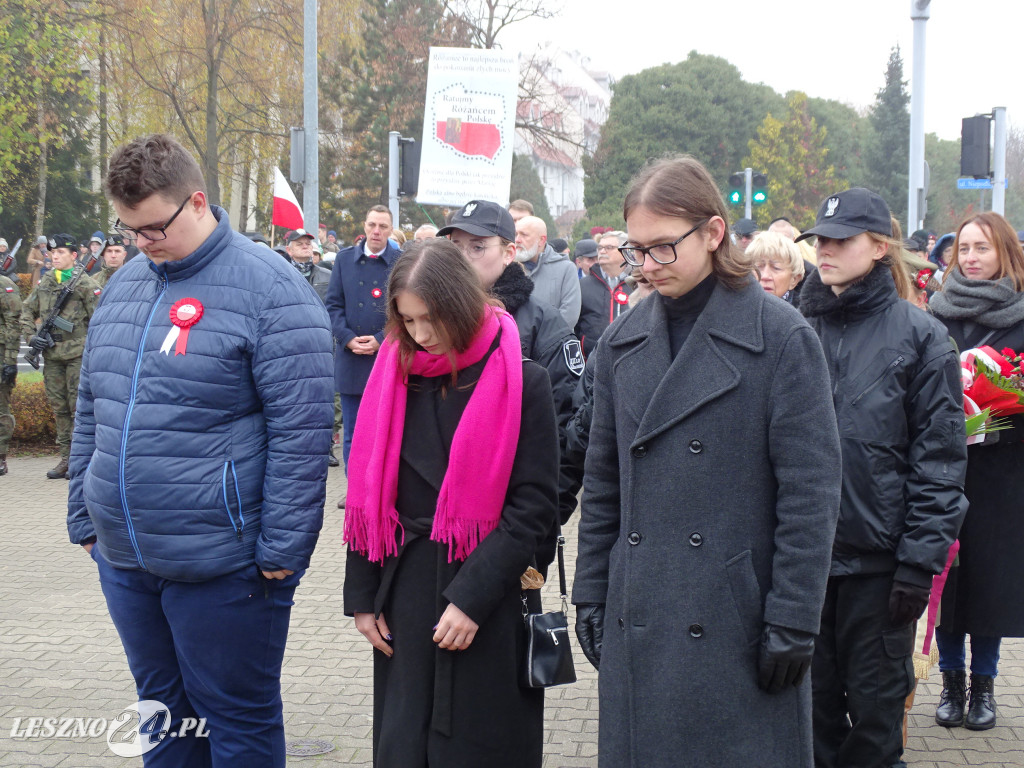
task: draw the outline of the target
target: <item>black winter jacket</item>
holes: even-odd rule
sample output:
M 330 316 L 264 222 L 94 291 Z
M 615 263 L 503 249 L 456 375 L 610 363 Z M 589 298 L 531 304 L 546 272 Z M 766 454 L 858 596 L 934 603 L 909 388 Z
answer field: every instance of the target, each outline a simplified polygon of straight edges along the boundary
M 580 281 L 581 295 L 581 306 L 580 317 L 574 332 L 580 339 L 585 357 L 589 358 L 603 332 L 628 306 L 628 298 L 634 287 L 623 280 L 612 289 L 604 278 L 600 267 L 595 264 L 587 275 L 583 276 Z
M 799 306 L 820 338 L 830 370 L 833 395 L 842 448 L 843 477 L 841 511 L 832 556 L 831 576 L 895 572 L 895 579 L 928 587 L 932 576 L 941 572 L 968 507 L 963 491 L 966 468 L 966 442 L 958 360 L 945 329 L 937 320 L 899 297 L 889 269 L 881 265 L 837 297 L 816 272 L 806 279 Z

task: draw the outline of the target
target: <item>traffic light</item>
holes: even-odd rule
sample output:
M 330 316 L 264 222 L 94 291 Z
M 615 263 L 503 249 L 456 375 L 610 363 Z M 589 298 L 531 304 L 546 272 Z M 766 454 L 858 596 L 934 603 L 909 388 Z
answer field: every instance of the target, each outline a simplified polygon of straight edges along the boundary
M 742 205 L 743 200 L 745 181 L 745 174 L 742 172 L 733 173 L 729 178 L 730 191 L 728 197 L 730 204 L 737 205 Z
M 961 148 L 961 170 L 959 174 L 963 177 L 988 178 L 990 174 L 990 125 L 991 119 L 987 114 L 973 117 L 962 119 Z
M 755 205 L 759 205 L 764 204 L 767 200 L 767 178 L 765 174 L 761 173 L 754 173 L 752 176 L 752 187 L 751 202 Z

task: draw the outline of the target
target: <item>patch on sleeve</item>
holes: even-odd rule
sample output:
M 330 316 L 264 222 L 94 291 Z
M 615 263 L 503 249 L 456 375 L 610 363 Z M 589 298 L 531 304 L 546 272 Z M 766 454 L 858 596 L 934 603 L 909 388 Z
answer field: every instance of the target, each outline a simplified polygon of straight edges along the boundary
M 15 289 L 13 286 L 8 286 L 4 288 L 7 293 L 13 293 Z
M 579 340 L 572 338 L 563 343 L 563 355 L 568 369 L 577 377 L 581 376 L 585 367 L 585 363 L 580 342 Z
M 94 295 L 99 296 L 102 292 L 102 288 L 98 288 L 93 291 Z

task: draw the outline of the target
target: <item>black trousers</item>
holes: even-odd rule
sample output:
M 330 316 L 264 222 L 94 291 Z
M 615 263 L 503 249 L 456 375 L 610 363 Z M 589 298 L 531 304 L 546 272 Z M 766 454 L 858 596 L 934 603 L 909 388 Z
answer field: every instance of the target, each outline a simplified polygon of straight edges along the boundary
M 814 754 L 816 768 L 889 768 L 904 766 L 901 730 L 905 703 L 914 683 L 912 657 L 916 625 L 894 626 L 889 620 L 888 603 L 892 582 L 892 573 L 829 578 L 823 610 L 820 633 L 816 640 L 812 671 Z

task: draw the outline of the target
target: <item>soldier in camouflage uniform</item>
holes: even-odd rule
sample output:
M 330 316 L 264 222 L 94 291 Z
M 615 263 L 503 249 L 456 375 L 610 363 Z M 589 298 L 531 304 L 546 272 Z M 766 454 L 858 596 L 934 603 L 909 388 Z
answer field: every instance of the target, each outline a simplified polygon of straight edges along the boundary
M 43 373 L 46 396 L 55 413 L 57 437 L 61 455 L 58 465 L 46 473 L 48 478 L 54 479 L 66 477 L 78 390 L 79 378 L 87 328 L 102 289 L 90 275 L 83 275 L 59 317 L 73 325 L 70 331 L 54 330 L 52 334 L 53 346 L 37 334 L 37 323 L 45 320 L 59 295 L 64 281 L 70 279 L 77 255 L 78 246 L 70 235 L 60 234 L 50 237 L 49 248 L 54 268 L 45 274 L 25 301 L 21 316 L 22 331 L 32 348 L 41 350 L 44 362 Z
M 6 276 L 0 275 L 0 477 L 8 472 L 6 460 L 9 443 L 15 424 L 10 408 L 11 393 L 15 385 L 17 373 L 17 359 L 20 342 L 19 328 L 22 305 L 18 288 L 14 282 Z
M 91 277 L 102 287 L 105 287 L 110 278 L 124 263 L 127 253 L 124 242 L 124 238 L 120 234 L 113 233 L 107 239 L 107 244 L 100 256 L 102 267 L 101 271 Z

